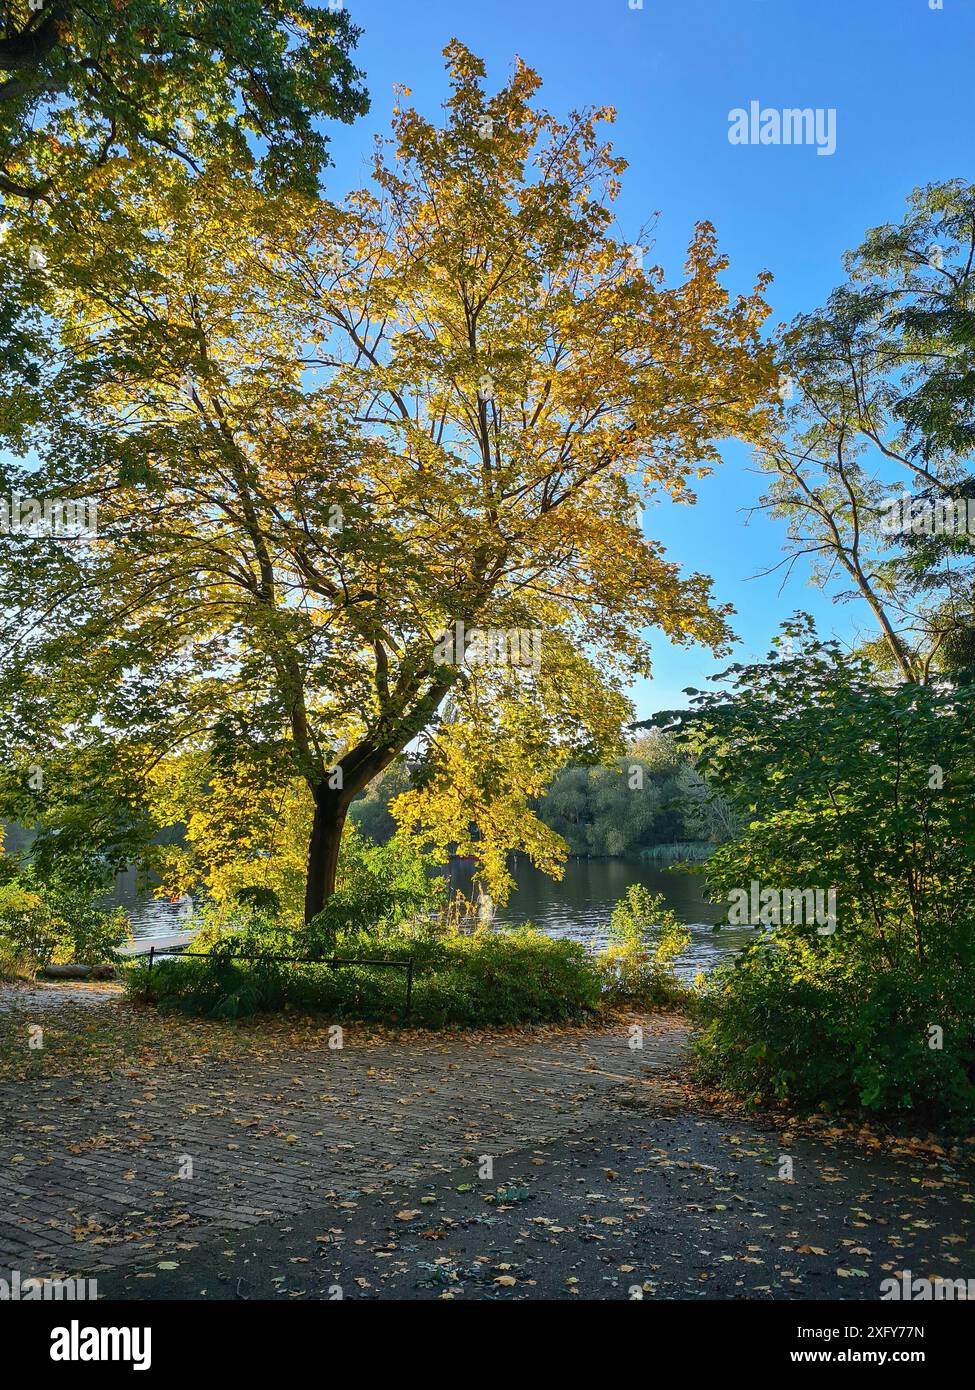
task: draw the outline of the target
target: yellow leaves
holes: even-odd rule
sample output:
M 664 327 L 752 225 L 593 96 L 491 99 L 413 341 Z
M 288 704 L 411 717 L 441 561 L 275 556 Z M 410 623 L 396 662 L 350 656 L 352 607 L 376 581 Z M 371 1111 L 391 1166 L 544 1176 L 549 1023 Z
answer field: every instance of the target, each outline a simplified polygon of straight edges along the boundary
M 0 911 L 4 914 L 26 914 L 40 911 L 44 909 L 44 900 L 41 895 L 24 888 L 15 882 L 0 885 Z
M 534 748 L 509 730 L 495 727 L 493 739 L 485 739 L 478 725 L 454 723 L 439 730 L 437 741 L 437 777 L 423 787 L 403 794 L 390 807 L 401 830 L 419 842 L 433 844 L 444 856 L 452 843 L 460 854 L 476 856 L 485 886 L 497 901 L 504 902 L 513 882 L 506 862 L 511 848 L 526 853 L 538 867 L 559 877 L 565 854 L 565 843 L 529 810 L 529 798 L 541 794 L 553 765 L 543 748 Z
M 184 823 L 185 845 L 161 847 L 158 857 L 163 892 L 177 897 L 205 882 L 208 896 L 219 904 L 229 903 L 240 889 L 250 887 L 271 888 L 278 896 L 287 918 L 300 921 L 308 837 L 312 813 L 311 796 L 304 784 L 295 781 L 283 787 L 267 786 L 263 775 L 239 766 L 231 772 L 216 771 L 202 755 L 189 754 L 160 761 L 151 776 L 151 801 L 160 823 Z
M 478 855 L 489 891 L 501 899 L 510 885 L 505 854 L 518 848 L 549 873 L 558 873 L 566 848 L 529 809 L 557 767 L 571 756 L 610 756 L 630 712 L 624 682 L 649 669 L 644 627 L 720 647 L 728 632 L 704 575 L 685 576 L 623 519 L 633 476 L 681 501 L 691 501 L 689 479 L 716 459 L 715 439 L 755 431 L 771 376 L 755 334 L 767 311 L 759 293 L 732 302 L 719 279 L 725 267 L 710 223 L 696 227 L 684 283 L 667 289 L 657 268 L 627 269 L 602 195 L 615 195 L 625 164 L 603 137 L 611 108 L 576 113 L 565 123 L 534 105 L 539 75 L 521 63 L 499 93 L 485 93 L 483 61 L 455 39 L 445 51 L 451 88 L 445 129 L 409 109 L 407 88 L 396 95 L 397 167 L 379 153 L 373 182 L 344 203 L 266 195 L 216 165 L 194 180 L 172 169 L 161 183 L 132 173 L 107 247 L 92 209 L 57 208 L 50 259 L 55 265 L 94 245 L 87 282 L 57 288 L 57 308 L 69 347 L 112 368 L 82 406 L 98 429 L 123 434 L 138 467 L 121 477 L 109 451 L 98 483 L 117 501 L 119 532 L 149 537 L 135 562 L 118 546 L 109 567 L 128 621 L 188 626 L 200 728 L 212 726 L 214 708 L 251 711 L 288 770 L 220 771 L 193 753 L 158 764 L 151 786 L 162 823 L 187 825 L 186 845 L 162 850 L 165 887 L 179 891 L 202 879 L 218 903 L 245 887 L 273 887 L 292 918 L 299 913 L 311 802 L 298 781 L 314 749 L 430 737 L 434 778 L 395 802 L 397 820 L 414 837 Z M 432 669 L 437 630 L 458 616 L 542 634 L 540 671 Z M 149 555 L 171 588 L 161 597 L 138 571 Z M 433 725 L 447 685 L 458 706 L 448 723 Z M 338 502 L 345 521 L 333 533 L 328 516 Z M 222 685 L 210 673 L 240 666 Z

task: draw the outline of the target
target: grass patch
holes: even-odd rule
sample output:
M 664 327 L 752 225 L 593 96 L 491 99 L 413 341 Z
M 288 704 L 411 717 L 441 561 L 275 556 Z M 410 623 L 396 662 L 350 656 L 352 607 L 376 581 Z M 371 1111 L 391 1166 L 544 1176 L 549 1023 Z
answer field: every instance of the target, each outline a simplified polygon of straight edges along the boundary
M 676 842 L 671 844 L 660 844 L 645 848 L 640 852 L 643 861 L 656 867 L 668 867 L 680 864 L 696 864 L 706 862 L 714 852 L 714 845 L 706 842 Z

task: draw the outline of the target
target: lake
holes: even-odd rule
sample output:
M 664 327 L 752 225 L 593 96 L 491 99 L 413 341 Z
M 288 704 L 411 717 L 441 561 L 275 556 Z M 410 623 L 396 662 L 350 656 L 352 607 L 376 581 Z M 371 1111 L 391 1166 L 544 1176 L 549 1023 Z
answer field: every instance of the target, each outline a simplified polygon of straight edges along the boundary
M 690 929 L 692 937 L 690 947 L 677 964 L 678 973 L 687 980 L 738 950 L 754 933 L 748 928 L 725 928 L 716 933 L 711 928 L 721 915 L 718 906 L 706 900 L 703 877 L 687 872 L 658 869 L 636 859 L 569 860 L 562 880 L 557 882 L 533 868 L 522 856 L 513 871 L 517 886 L 507 905 L 496 912 L 495 923 L 501 927 L 531 922 L 542 931 L 579 940 L 594 950 L 604 945 L 611 911 L 631 883 L 643 883 L 653 892 L 663 894 L 667 904 Z M 128 910 L 136 938 L 150 944 L 153 939 L 167 938 L 185 929 L 176 905 L 139 893 L 134 870 L 120 876 L 113 899 Z M 462 864 L 452 865 L 451 876 L 455 886 L 469 893 L 471 872 Z
M 691 945 L 677 963 L 677 973 L 687 980 L 734 953 L 755 934 L 751 928 L 723 928 L 717 933 L 712 928 L 722 915 L 720 907 L 706 899 L 703 876 L 685 871 L 673 871 L 653 867 L 638 859 L 569 859 L 562 881 L 552 880 L 521 857 L 513 872 L 517 886 L 506 906 L 496 911 L 495 923 L 500 926 L 531 923 L 544 932 L 581 941 L 594 950 L 605 946 L 611 910 L 633 882 L 663 895 L 666 903 L 691 930 Z M 454 882 L 463 890 L 469 879 L 462 866 L 454 866 Z

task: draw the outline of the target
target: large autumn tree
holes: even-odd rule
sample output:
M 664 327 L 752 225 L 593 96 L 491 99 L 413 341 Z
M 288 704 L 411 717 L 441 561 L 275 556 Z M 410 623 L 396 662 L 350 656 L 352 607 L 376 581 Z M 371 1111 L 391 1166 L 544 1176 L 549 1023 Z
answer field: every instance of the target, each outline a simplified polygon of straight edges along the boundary
M 625 684 L 650 666 L 646 628 L 720 648 L 729 634 L 704 575 L 684 575 L 633 522 L 635 502 L 661 492 L 685 502 L 726 436 L 758 438 L 774 388 L 772 362 L 758 335 L 767 311 L 760 291 L 732 299 L 719 281 L 725 266 L 708 223 L 694 229 L 682 282 L 672 286 L 613 235 L 613 203 L 624 167 L 602 134 L 611 111 L 579 112 L 562 121 L 537 106 L 538 76 L 520 63 L 500 92 L 485 93 L 483 64 L 456 41 L 446 49 L 451 88 L 441 126 L 404 105 L 396 111 L 392 141 L 378 148 L 372 182 L 340 208 L 290 192 L 269 196 L 214 166 L 198 180 L 172 172 L 167 189 L 121 189 L 128 232 L 110 246 L 100 242 L 97 208 L 63 209 L 44 249 L 61 325 L 63 359 L 46 388 L 58 407 L 32 435 L 49 489 L 98 495 L 100 539 L 54 557 L 50 541 L 32 541 L 12 579 L 22 620 L 10 693 L 37 727 L 116 729 L 132 758 L 193 771 L 197 819 L 210 803 L 222 854 L 235 824 L 291 795 L 306 806 L 310 831 L 304 916 L 314 917 L 331 892 L 349 802 L 414 740 L 426 742 L 426 778 L 395 806 L 404 829 L 438 846 L 453 842 L 478 854 L 487 883 L 504 891 L 506 849 L 518 847 L 552 868 L 564 847 L 528 808 L 564 759 L 616 751 L 630 711 Z M 444 638 L 458 627 L 529 631 L 538 662 L 477 661 Z M 66 677 L 57 693 L 42 677 L 58 665 Z

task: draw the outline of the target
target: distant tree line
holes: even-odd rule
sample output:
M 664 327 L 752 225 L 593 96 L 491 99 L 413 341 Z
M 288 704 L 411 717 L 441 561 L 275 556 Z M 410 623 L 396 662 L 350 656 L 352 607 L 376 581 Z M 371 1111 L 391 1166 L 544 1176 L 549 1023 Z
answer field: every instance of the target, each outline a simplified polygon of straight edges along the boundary
M 715 846 L 735 834 L 738 826 L 726 800 L 713 792 L 685 755 L 679 754 L 669 736 L 654 729 L 632 740 L 624 754 L 611 763 L 585 764 L 571 761 L 565 764 L 532 806 L 542 821 L 564 839 L 571 855 L 583 857 L 620 857 L 637 855 L 658 846 L 684 844 Z M 378 843 L 387 843 L 397 829 L 391 806 L 397 796 L 410 790 L 423 776 L 422 764 L 403 761 L 393 764 L 353 805 L 349 815 L 362 833 Z

